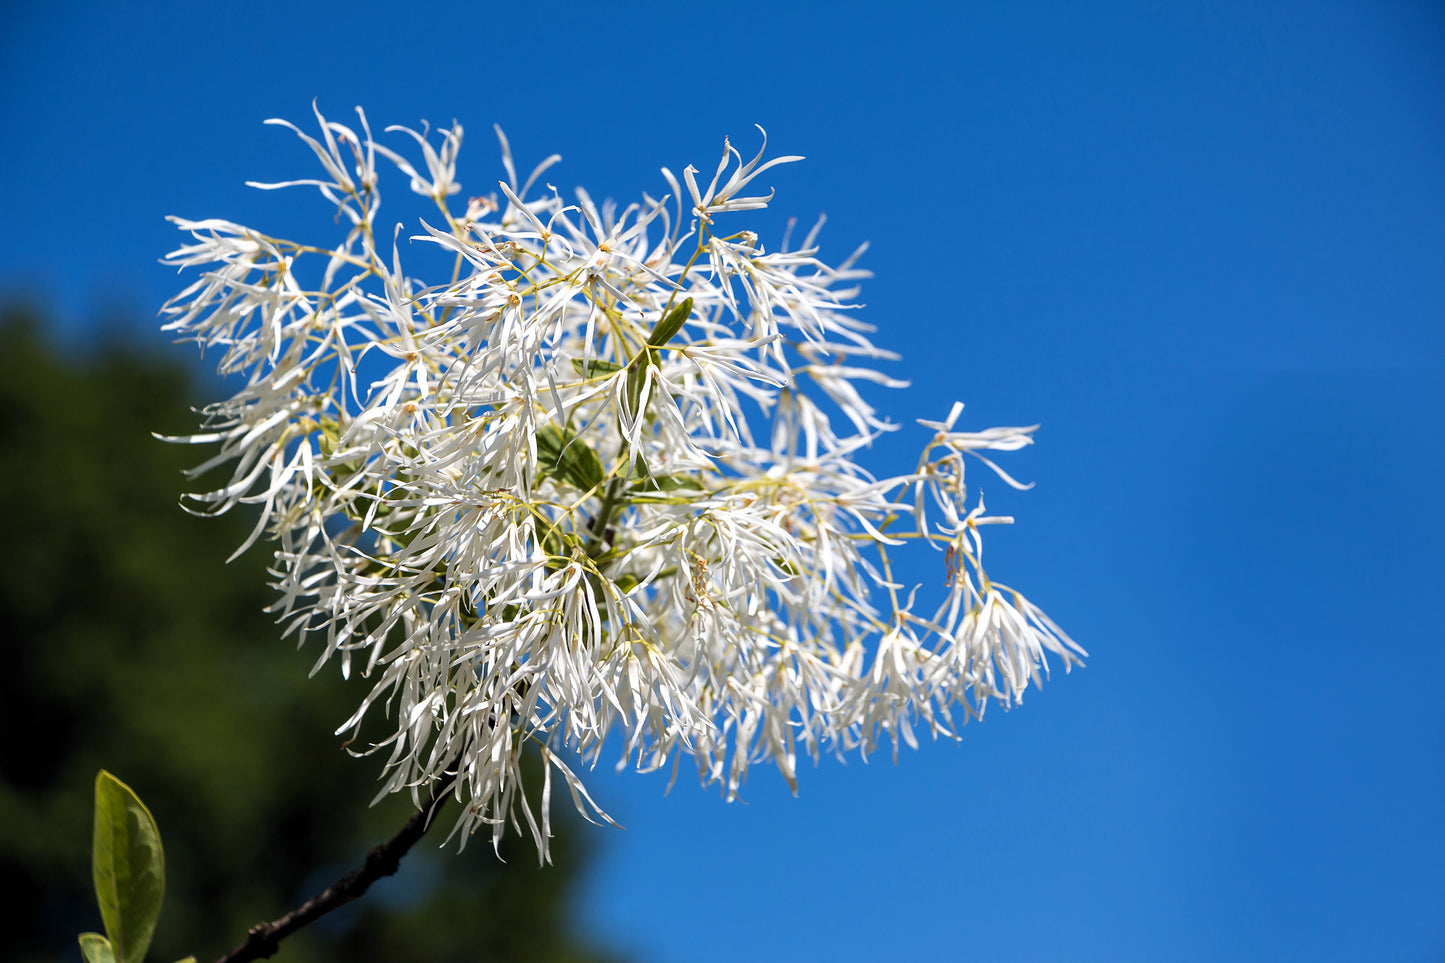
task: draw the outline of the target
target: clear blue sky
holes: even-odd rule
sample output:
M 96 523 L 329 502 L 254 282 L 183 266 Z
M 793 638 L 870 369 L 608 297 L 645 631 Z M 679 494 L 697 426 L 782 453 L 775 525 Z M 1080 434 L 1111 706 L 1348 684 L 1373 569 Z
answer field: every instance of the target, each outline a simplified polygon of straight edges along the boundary
M 305 121 L 312 97 L 338 118 L 362 103 L 375 124 L 461 121 L 469 132 L 459 179 L 481 190 L 499 175 L 488 127 L 501 123 L 523 163 L 561 152 L 554 182 L 624 199 L 663 188 L 656 168 L 712 163 L 724 133 L 745 147 L 760 122 L 780 152 L 808 154 L 807 163 L 776 171 L 776 224 L 826 211 L 825 254 L 871 240 L 868 312 L 915 387 L 886 399 L 896 420 L 940 416 L 959 397 L 970 425 L 1043 423 L 1037 446 L 1007 463 L 1034 491 L 985 490 L 1019 525 L 991 532 L 990 572 L 1026 590 L 1092 652 L 1087 669 L 1055 678 L 1017 710 L 900 759 L 804 771 L 798 800 L 770 770 L 754 774 L 746 805 L 728 805 L 688 783 L 598 772 L 598 797 L 630 828 L 602 835 L 603 856 L 586 889 L 586 925 L 644 961 L 821 960 L 1445 960 L 1445 500 L 1442 496 L 1445 326 L 1445 7 L 1427 2 L 992 4 L 827 3 L 443 5 L 410 3 L 158 5 L 59 2 L 8 8 L 0 46 L 0 292 L 28 292 L 55 306 L 70 338 L 110 304 L 148 317 L 178 283 L 157 261 L 177 240 L 162 215 L 223 216 L 261 227 L 328 226 L 310 196 L 260 197 L 242 181 L 312 175 L 294 141 L 259 122 L 274 115 Z M 880 465 L 916 444 L 912 435 L 876 452 Z

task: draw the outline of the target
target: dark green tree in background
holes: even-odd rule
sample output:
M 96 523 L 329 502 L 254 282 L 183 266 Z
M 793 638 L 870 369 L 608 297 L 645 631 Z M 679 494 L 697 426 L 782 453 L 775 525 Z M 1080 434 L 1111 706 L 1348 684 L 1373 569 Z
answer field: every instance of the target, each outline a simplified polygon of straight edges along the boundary
M 167 894 L 151 959 L 215 958 L 241 940 L 251 924 L 278 916 L 358 864 L 369 847 L 393 834 L 412 813 L 408 799 L 392 795 L 370 809 L 379 764 L 349 757 L 331 734 L 361 696 L 330 671 L 306 678 L 314 655 L 282 642 L 268 614 L 264 548 L 222 564 L 254 521 L 237 514 L 218 520 L 190 518 L 176 506 L 195 451 L 154 441 L 150 434 L 193 431 L 191 380 L 183 368 L 116 343 L 78 360 L 64 358 L 41 334 L 40 321 L 13 309 L 0 316 L 0 487 L 9 503 L 10 549 L 0 555 L 0 629 L 5 655 L 0 681 L 0 871 L 10 893 L 0 934 L 0 958 L 17 962 L 79 959 L 75 933 L 98 926 L 89 870 L 92 784 L 102 766 L 122 777 L 144 797 L 161 828 L 167 851 Z M 510 834 L 498 860 L 480 837 L 461 855 L 437 849 L 456 812 L 445 810 L 436 829 L 405 859 L 399 876 L 281 944 L 279 961 L 587 961 L 604 959 L 568 927 L 568 898 L 585 859 L 586 832 L 567 822 L 552 847 L 554 866 L 540 870 L 529 844 Z

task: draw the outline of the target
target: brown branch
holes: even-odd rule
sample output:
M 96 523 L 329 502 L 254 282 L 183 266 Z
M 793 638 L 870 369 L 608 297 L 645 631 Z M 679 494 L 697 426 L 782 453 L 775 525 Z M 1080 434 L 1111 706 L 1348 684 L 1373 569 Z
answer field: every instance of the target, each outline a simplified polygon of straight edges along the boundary
M 281 940 L 333 910 L 362 896 L 374 881 L 396 873 L 401 860 L 409 850 L 427 831 L 437 811 L 445 804 L 448 793 L 456 778 L 456 773 L 447 773 L 436 785 L 422 808 L 412 816 L 395 836 L 373 848 L 366 856 L 362 866 L 347 873 L 329 887 L 294 910 L 273 921 L 260 923 L 250 929 L 245 941 L 220 958 L 217 963 L 247 963 L 252 960 L 269 958 L 277 952 Z

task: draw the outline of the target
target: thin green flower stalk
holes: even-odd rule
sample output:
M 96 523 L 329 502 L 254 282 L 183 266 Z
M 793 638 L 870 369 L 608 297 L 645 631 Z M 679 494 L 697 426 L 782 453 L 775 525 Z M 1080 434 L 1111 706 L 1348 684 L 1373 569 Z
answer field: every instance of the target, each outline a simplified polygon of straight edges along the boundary
M 931 434 L 911 472 L 876 479 L 853 456 L 893 425 L 864 400 L 858 385 L 902 386 L 870 365 L 895 357 L 874 345 L 855 305 L 861 250 L 834 267 L 819 259 L 815 228 L 799 246 L 766 251 L 755 233 L 730 222 L 772 200 L 751 187 L 761 173 L 799 157 L 743 158 L 728 142 L 711 179 L 661 170 L 668 192 L 621 209 L 578 188 L 571 203 L 540 179 L 555 155 L 521 181 L 499 130 L 505 181 L 462 205 L 456 175 L 461 126 L 429 134 L 391 127 L 423 155 L 419 166 L 376 140 L 358 108 L 359 130 L 317 116 L 319 138 L 290 126 L 321 163 L 321 177 L 255 187 L 313 186 L 331 203 L 344 236 L 334 248 L 303 245 L 222 220 L 171 219 L 191 239 L 166 262 L 201 275 L 165 307 L 166 329 L 220 354 L 219 371 L 245 381 L 232 397 L 205 408 L 203 431 L 176 441 L 218 446 L 196 473 L 231 465 L 227 484 L 193 497 L 193 511 L 219 514 L 244 503 L 260 506 L 259 524 L 239 553 L 263 535 L 275 541 L 275 608 L 288 633 L 319 647 L 316 669 L 332 661 L 373 681 L 371 691 L 338 732 L 385 759 L 383 792 L 420 792 L 455 771 L 462 838 L 486 827 L 494 841 L 525 826 L 545 860 L 554 771 L 584 814 L 606 819 L 564 757 L 595 764 L 611 736 L 624 766 L 653 771 L 692 756 L 702 779 L 735 798 L 754 762 L 771 762 L 795 791 L 798 758 L 917 744 L 917 733 L 953 737 L 992 700 L 1011 707 L 1047 670 L 1046 652 L 1069 668 L 1084 652 L 1026 597 L 984 575 L 980 529 L 1012 519 L 988 515 L 965 487 L 966 455 L 1022 488 L 984 454 L 1031 445 L 1034 427 L 955 431 L 961 404 L 942 421 L 919 421 Z M 402 248 L 400 225 L 378 232 L 380 165 L 398 169 L 436 209 Z M 940 549 L 944 597 L 927 611 L 892 576 L 888 552 L 912 540 Z M 529 742 L 539 747 L 548 775 L 539 802 L 522 794 L 518 760 Z M 402 265 L 428 245 L 452 264 L 451 276 L 423 281 Z

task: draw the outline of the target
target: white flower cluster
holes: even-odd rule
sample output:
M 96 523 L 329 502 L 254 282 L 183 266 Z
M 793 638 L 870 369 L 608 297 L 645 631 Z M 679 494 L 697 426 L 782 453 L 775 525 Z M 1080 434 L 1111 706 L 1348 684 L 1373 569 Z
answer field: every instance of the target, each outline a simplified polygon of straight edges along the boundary
M 705 188 L 694 168 L 663 174 L 671 193 L 626 207 L 533 190 L 555 155 L 520 182 L 499 130 L 506 179 L 495 193 L 453 207 L 460 126 L 429 135 L 398 127 L 419 146 L 423 167 L 377 142 L 359 109 L 359 131 L 320 117 L 319 140 L 291 126 L 321 162 L 323 178 L 253 187 L 315 186 L 334 207 L 347 236 L 333 249 L 280 240 L 227 221 L 171 219 L 192 239 L 166 262 L 203 273 L 165 307 L 166 328 L 221 354 L 219 369 L 246 381 L 231 399 L 206 407 L 204 433 L 176 440 L 220 446 L 196 472 L 233 465 L 227 484 L 194 498 L 201 512 L 259 504 L 261 520 L 242 551 L 264 532 L 279 542 L 273 572 L 286 630 L 321 642 L 320 659 L 375 680 L 368 696 L 340 731 L 387 757 L 383 791 L 418 790 L 455 771 L 464 834 L 489 825 L 494 842 L 524 822 L 545 859 L 552 770 L 565 780 L 579 809 L 601 814 L 561 755 L 593 763 L 613 733 L 624 763 L 649 771 L 692 755 L 702 778 L 735 796 L 753 762 L 770 761 L 794 787 L 798 754 L 872 752 L 882 737 L 916 746 L 916 731 L 951 736 L 991 700 L 1014 705 L 1054 652 L 1068 668 L 1083 652 L 1031 602 L 982 572 L 980 527 L 1009 520 L 965 503 L 965 456 L 1030 445 L 1033 427 L 955 431 L 961 404 L 938 423 L 911 473 L 878 480 L 852 458 L 890 424 L 862 398 L 857 384 L 901 385 L 866 365 L 892 356 L 872 344 L 854 309 L 857 254 L 835 267 L 818 260 L 814 229 L 799 247 L 766 252 L 753 231 L 723 231 L 724 215 L 768 205 L 750 183 L 786 157 L 745 161 L 729 144 Z M 396 239 L 377 238 L 379 159 L 396 166 L 439 212 L 413 240 L 439 247 L 452 266 L 449 280 L 427 285 L 404 271 Z M 922 613 L 891 573 L 888 550 L 913 539 L 941 548 L 946 591 L 938 608 Z M 537 811 L 521 789 L 519 760 L 529 741 L 540 749 L 548 776 Z M 384 738 L 360 736 L 381 715 Z

